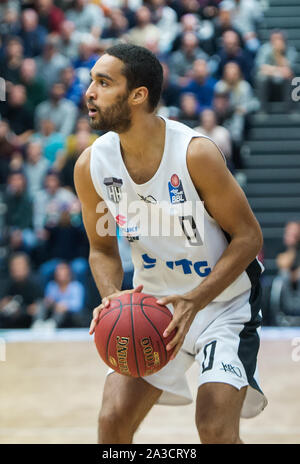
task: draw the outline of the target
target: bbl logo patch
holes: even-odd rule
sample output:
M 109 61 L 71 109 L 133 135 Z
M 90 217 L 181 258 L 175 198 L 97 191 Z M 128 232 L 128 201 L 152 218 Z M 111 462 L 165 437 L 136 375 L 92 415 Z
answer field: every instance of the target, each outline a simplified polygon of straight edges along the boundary
M 110 178 L 104 178 L 104 183 L 106 186 L 109 199 L 113 201 L 114 203 L 118 203 L 121 201 L 122 197 L 121 187 L 123 183 L 122 179 L 118 179 L 113 177 L 108 177 Z
M 170 200 L 172 204 L 182 203 L 186 201 L 186 199 L 184 191 L 182 185 L 182 183 L 177 174 L 173 174 L 170 181 L 168 182 L 168 186 L 169 190 Z

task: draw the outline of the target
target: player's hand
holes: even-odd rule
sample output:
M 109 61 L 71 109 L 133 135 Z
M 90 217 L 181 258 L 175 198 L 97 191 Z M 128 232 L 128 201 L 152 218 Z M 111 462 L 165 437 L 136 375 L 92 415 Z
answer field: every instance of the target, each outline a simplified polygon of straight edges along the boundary
M 89 334 L 91 335 L 94 333 L 96 325 L 97 325 L 101 311 L 105 308 L 109 306 L 110 302 L 110 300 L 119 296 L 123 294 L 141 292 L 143 288 L 143 285 L 140 285 L 135 288 L 130 290 L 127 290 L 116 292 L 108 296 L 103 298 L 101 304 L 94 309 L 93 312 L 93 318 L 90 325 Z
M 170 359 L 174 359 L 182 346 L 186 335 L 189 330 L 192 323 L 198 311 L 195 306 L 195 304 L 192 299 L 187 297 L 183 295 L 169 295 L 171 296 L 162 297 L 157 300 L 157 303 L 163 305 L 172 304 L 174 308 L 174 312 L 173 317 L 170 323 L 164 332 L 163 336 L 167 337 L 177 328 L 176 334 L 166 347 L 167 351 L 174 349 L 174 350 Z

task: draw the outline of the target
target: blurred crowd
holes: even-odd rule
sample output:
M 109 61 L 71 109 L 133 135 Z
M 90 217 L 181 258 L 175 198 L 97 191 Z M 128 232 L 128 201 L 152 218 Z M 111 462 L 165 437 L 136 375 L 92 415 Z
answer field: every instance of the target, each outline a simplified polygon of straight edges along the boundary
M 181 121 L 216 141 L 226 156 L 229 168 L 232 172 L 241 167 L 240 149 L 247 132 L 249 114 L 267 111 L 269 102 L 274 100 L 283 102 L 289 112 L 290 102 L 287 90 L 293 77 L 297 53 L 280 30 L 273 31 L 265 45 L 259 42 L 258 28 L 263 18 L 263 2 L 259 0 L 122 0 L 0 0 L 0 180 L 0 277 L 2 282 L 0 296 L 0 327 L 38 327 L 44 324 L 55 327 L 80 326 L 83 322 L 81 316 L 87 305 L 88 245 L 81 218 L 80 205 L 75 194 L 73 179 L 73 169 L 78 156 L 101 134 L 91 130 L 87 116 L 85 92 L 90 82 L 89 71 L 102 53 L 110 46 L 120 41 L 148 47 L 160 60 L 164 71 L 163 91 L 158 113 L 167 117 Z M 128 244 L 119 236 L 120 251 L 126 272 L 124 284 L 130 286 L 131 269 L 128 258 Z

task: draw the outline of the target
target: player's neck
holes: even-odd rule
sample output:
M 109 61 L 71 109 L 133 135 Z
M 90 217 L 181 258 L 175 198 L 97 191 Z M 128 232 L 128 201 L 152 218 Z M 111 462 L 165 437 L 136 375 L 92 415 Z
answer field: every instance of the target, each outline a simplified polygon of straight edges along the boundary
M 133 118 L 132 126 L 127 132 L 119 135 L 122 152 L 123 156 L 128 157 L 137 161 L 143 160 L 144 162 L 149 157 L 150 160 L 156 150 L 162 154 L 165 140 L 165 124 L 162 119 L 153 114 L 150 114 L 142 117 Z

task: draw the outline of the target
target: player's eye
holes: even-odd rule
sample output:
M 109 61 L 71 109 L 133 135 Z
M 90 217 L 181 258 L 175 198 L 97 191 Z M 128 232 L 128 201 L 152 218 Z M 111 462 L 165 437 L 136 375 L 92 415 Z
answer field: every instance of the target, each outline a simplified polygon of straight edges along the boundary
M 101 79 L 100 78 L 99 82 L 102 87 L 107 87 L 108 85 L 106 81 Z

